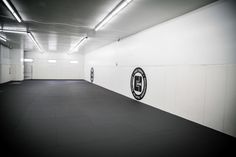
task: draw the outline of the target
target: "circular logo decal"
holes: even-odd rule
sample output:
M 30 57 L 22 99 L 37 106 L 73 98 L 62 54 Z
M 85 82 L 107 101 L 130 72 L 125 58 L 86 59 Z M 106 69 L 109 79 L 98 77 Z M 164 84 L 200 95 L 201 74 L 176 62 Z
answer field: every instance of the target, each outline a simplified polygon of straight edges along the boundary
M 135 99 L 140 100 L 144 97 L 146 92 L 147 86 L 147 79 L 145 74 L 143 70 L 139 67 L 137 68 L 135 68 L 131 76 L 130 84 L 131 88 L 131 91 Z
M 94 68 L 92 67 L 90 71 L 90 81 L 93 82 L 94 80 Z

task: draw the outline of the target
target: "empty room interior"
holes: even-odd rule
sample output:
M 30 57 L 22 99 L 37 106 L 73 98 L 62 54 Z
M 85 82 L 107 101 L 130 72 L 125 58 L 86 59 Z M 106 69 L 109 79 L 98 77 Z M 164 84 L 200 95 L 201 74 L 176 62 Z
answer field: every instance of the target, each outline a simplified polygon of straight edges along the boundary
M 0 151 L 3 156 L 46 157 L 184 157 L 222 156 L 227 157 L 236 156 L 236 2 L 232 0 L 1 0 L 0 5 L 0 114 L 1 144 Z

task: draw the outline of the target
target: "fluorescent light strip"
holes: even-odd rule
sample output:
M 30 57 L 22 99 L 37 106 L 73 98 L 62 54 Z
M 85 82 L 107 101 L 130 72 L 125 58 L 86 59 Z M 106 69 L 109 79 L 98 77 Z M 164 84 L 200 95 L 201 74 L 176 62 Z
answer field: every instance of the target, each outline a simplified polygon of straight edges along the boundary
M 54 60 L 48 60 L 49 63 L 56 63 L 58 61 Z
M 5 43 L 7 40 L 7 39 L 1 36 L 0 35 L 0 40 L 4 41 Z
M 21 31 L 13 30 L 1 29 L 0 31 L 5 33 L 9 33 L 22 34 L 27 34 L 27 32 L 25 31 Z
M 105 24 L 109 22 L 112 18 L 113 17 L 116 15 L 132 1 L 133 0 L 124 0 L 120 2 L 107 16 L 97 25 L 96 26 L 94 30 L 97 31 L 102 28 Z
M 4 3 L 13 15 L 20 24 L 22 21 L 20 17 L 18 15 L 14 10 L 10 4 L 7 0 L 3 0 Z
M 31 32 L 29 32 L 27 33 L 31 40 L 32 40 L 39 50 L 40 51 L 42 52 L 42 50 L 39 45 L 38 43 L 33 36 Z
M 33 62 L 35 60 L 31 59 L 24 59 L 24 62 Z
M 79 42 L 74 48 L 70 50 L 70 53 L 72 53 L 77 49 L 85 42 L 88 37 L 86 36 L 82 38 Z

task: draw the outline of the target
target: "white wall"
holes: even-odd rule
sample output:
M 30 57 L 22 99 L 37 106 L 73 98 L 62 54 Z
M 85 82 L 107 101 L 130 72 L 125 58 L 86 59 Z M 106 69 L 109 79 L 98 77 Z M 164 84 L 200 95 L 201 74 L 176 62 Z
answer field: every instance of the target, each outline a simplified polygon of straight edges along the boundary
M 10 49 L 2 45 L 0 45 L 0 83 L 5 83 L 11 81 L 22 81 L 23 79 L 23 61 L 22 63 L 23 55 L 23 49 Z
M 90 81 L 90 68 L 94 66 L 94 83 L 129 97 L 133 98 L 130 89 L 130 77 L 132 72 L 135 67 L 142 67 L 147 75 L 148 86 L 146 94 L 142 102 L 198 123 L 231 135 L 236 136 L 236 37 L 236 32 L 235 5 L 233 1 L 219 1 L 187 14 L 151 28 L 117 42 L 111 44 L 85 55 L 85 79 Z
M 45 52 L 47 53 L 33 52 L 25 52 L 25 54 L 24 58 L 34 59 L 33 66 L 33 79 L 84 79 L 84 56 L 80 54 L 75 53 L 70 55 L 63 53 L 53 53 Z M 48 60 L 57 60 L 57 62 L 55 63 L 49 63 Z M 78 64 L 71 64 L 70 61 L 78 61 Z
M 24 68 L 23 61 L 24 53 L 23 49 L 12 49 L 10 50 L 11 66 L 11 80 L 16 81 L 22 81 L 24 78 L 24 71 L 23 73 Z
M 7 48 L 7 47 L 0 45 L 0 70 L 1 68 L 0 73 L 0 83 L 5 83 L 10 81 L 11 79 L 11 70 L 10 55 L 10 49 Z

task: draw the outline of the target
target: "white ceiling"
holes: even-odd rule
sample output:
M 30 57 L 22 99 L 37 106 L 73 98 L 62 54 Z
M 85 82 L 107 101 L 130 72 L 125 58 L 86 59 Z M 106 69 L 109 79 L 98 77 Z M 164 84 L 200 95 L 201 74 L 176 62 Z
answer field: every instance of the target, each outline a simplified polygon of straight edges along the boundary
M 15 7 L 24 21 L 22 24 L 18 24 L 17 22 L 2 3 L 0 3 L 0 23 L 4 28 L 19 29 L 26 30 L 26 26 L 31 31 L 43 49 L 47 52 L 68 52 L 84 35 L 88 35 L 89 39 L 81 48 L 78 53 L 85 53 L 110 43 L 121 38 L 123 38 L 150 27 L 194 10 L 217 0 L 135 0 L 110 21 L 103 29 L 97 32 L 93 31 L 93 29 L 121 0 L 10 0 Z M 36 48 L 26 35 L 15 35 L 7 33 L 6 37 L 10 40 L 10 44 L 14 47 L 18 47 L 23 42 L 25 46 L 25 51 L 34 51 Z

